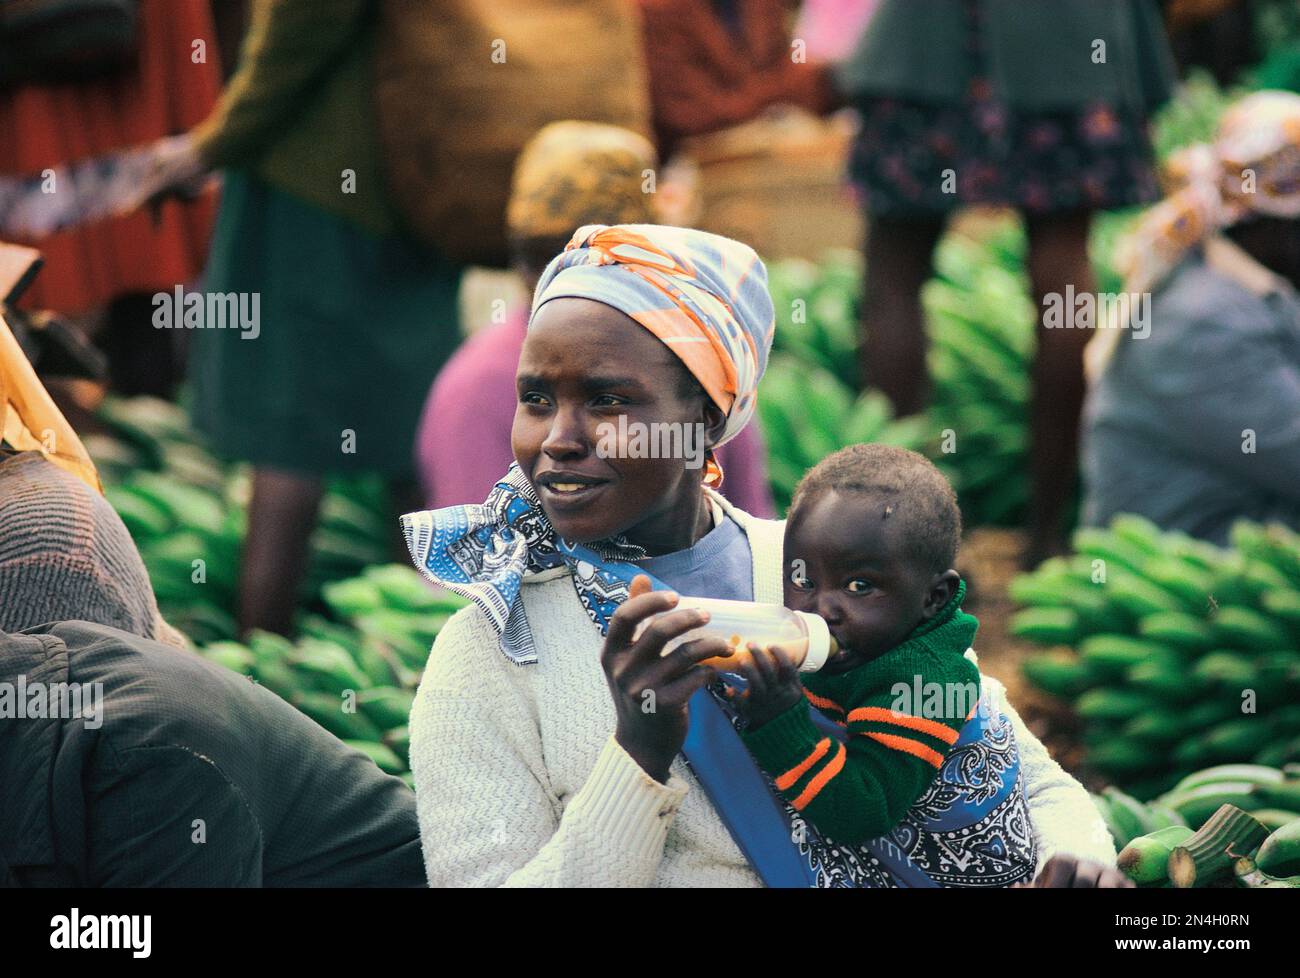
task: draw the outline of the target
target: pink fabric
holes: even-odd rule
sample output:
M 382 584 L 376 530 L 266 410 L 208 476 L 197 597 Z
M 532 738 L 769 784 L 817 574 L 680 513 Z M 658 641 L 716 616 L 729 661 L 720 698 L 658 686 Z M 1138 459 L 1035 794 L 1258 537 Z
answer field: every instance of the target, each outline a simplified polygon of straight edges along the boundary
M 794 37 L 805 40 L 807 58 L 816 61 L 840 61 L 851 54 L 879 5 L 879 0 L 804 0 Z
M 506 322 L 482 329 L 464 342 L 436 378 L 427 399 L 416 440 L 416 462 L 430 509 L 483 501 L 493 485 L 506 471 L 512 461 L 510 434 L 517 402 L 515 371 L 525 337 L 528 309 L 521 306 L 513 311 Z M 756 419 L 717 452 L 725 476 L 721 492 L 731 502 L 756 517 L 771 518 L 776 513 L 767 478 L 765 447 Z

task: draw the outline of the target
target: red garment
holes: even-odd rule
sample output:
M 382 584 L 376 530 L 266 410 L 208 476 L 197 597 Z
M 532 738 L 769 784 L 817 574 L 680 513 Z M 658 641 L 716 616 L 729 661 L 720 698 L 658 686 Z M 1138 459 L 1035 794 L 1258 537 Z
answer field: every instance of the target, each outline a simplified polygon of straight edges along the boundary
M 439 373 L 430 392 L 416 438 L 416 463 L 430 509 L 483 501 L 513 460 L 510 435 L 518 399 L 515 382 L 516 368 L 526 333 L 528 307 L 520 307 L 503 323 L 484 328 L 469 338 Z M 716 453 L 725 475 L 720 492 L 733 504 L 755 517 L 774 518 L 775 508 L 767 478 L 765 447 L 756 418 Z
M 790 17 L 797 4 L 789 0 L 732 0 L 739 7 L 740 37 L 733 34 L 708 0 L 638 0 L 642 13 L 654 126 L 661 157 L 667 160 L 681 137 L 716 131 L 745 122 L 774 104 L 793 104 L 822 115 L 838 105 L 825 64 L 795 62 Z
M 207 116 L 222 88 L 221 63 L 208 0 L 141 0 L 138 24 L 138 63 L 127 71 L 83 83 L 26 86 L 0 94 L 0 175 L 25 176 L 188 130 Z M 127 292 L 163 290 L 195 279 L 201 271 L 215 211 L 214 193 L 193 202 L 165 204 L 159 228 L 145 212 L 70 229 L 30 243 L 45 253 L 46 265 L 25 296 L 22 305 L 71 313 L 87 311 Z M 205 63 L 192 62 L 193 45 L 200 39 L 206 44 Z

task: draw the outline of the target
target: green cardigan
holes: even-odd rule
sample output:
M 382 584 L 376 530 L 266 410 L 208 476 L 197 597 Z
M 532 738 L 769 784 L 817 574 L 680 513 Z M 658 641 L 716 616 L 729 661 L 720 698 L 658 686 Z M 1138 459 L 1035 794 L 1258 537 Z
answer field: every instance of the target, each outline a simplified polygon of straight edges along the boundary
M 851 101 L 887 96 L 942 103 L 959 102 L 966 94 L 970 78 L 977 73 L 990 78 L 996 96 L 1013 108 L 1034 111 L 1070 109 L 1094 99 L 1147 111 L 1171 96 L 1176 76 L 1162 20 L 1154 0 L 978 0 L 983 14 L 984 36 L 982 64 L 968 50 L 966 0 L 884 0 L 854 53 L 836 68 L 835 77 L 840 88 Z M 1105 40 L 1105 63 L 1094 63 L 1095 41 Z
M 297 198 L 381 235 L 395 232 L 397 221 L 385 189 L 373 101 L 374 52 L 379 5 L 377 0 L 254 0 L 250 26 L 242 47 L 239 66 L 210 117 L 194 131 L 200 152 L 213 166 L 248 169 L 267 182 Z M 345 188 L 344 170 L 355 173 L 355 186 Z
M 881 656 L 836 676 L 811 672 L 802 676 L 806 698 L 761 726 L 743 731 L 741 736 L 754 758 L 769 775 L 788 802 L 805 816 L 818 831 L 844 844 L 857 845 L 890 832 L 929 788 L 979 699 L 980 673 L 964 653 L 973 643 L 979 622 L 960 608 L 966 593 L 962 582 L 939 614 L 918 626 L 903 642 Z M 847 729 L 847 746 L 823 734 L 813 721 L 809 702 Z

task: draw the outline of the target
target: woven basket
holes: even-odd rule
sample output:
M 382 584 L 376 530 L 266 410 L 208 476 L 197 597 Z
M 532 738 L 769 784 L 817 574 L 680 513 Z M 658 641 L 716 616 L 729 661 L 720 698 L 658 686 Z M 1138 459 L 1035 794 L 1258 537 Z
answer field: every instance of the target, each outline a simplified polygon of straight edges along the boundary
M 759 119 L 719 133 L 687 140 L 681 150 L 699 166 L 700 227 L 745 242 L 766 258 L 801 257 L 817 260 L 828 247 L 861 247 L 863 228 L 861 209 L 845 183 L 845 163 L 852 135 L 851 123 L 842 118 L 823 120 L 793 109 L 776 116 Z
M 504 215 L 515 158 L 531 136 L 549 122 L 575 118 L 621 126 L 649 135 L 649 109 L 639 24 L 631 7 L 620 0 L 385 0 L 377 52 L 375 96 L 389 189 L 410 230 L 456 260 L 501 267 L 508 262 Z

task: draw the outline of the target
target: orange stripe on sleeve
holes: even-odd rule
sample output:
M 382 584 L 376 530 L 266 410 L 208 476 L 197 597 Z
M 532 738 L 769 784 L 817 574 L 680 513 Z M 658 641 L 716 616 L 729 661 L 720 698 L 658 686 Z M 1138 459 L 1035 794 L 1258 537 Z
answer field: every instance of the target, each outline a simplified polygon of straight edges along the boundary
M 838 744 L 838 751 L 828 764 L 812 779 L 801 794 L 790 803 L 798 811 L 802 811 L 820 792 L 827 783 L 840 772 L 845 763 L 847 752 L 843 744 Z
M 905 737 L 873 732 L 868 732 L 864 735 L 889 747 L 913 755 L 931 764 L 937 769 L 942 765 L 943 756 L 936 751 L 915 741 Z
M 892 724 L 917 731 L 934 737 L 951 745 L 957 741 L 959 734 L 950 727 L 933 720 L 907 715 L 898 714 L 891 710 L 880 707 L 863 707 L 851 711 L 848 716 L 849 722 L 864 721 L 872 721 Z
M 805 697 L 815 706 L 821 709 L 829 709 L 843 714 L 845 711 L 843 707 L 828 698 L 821 697 L 813 693 L 805 687 L 804 692 Z
M 831 741 L 829 737 L 821 740 L 807 758 L 775 779 L 775 784 L 779 790 L 786 790 L 792 786 L 814 765 L 827 753 L 831 745 Z

